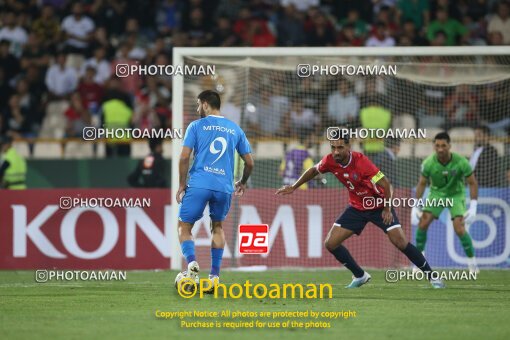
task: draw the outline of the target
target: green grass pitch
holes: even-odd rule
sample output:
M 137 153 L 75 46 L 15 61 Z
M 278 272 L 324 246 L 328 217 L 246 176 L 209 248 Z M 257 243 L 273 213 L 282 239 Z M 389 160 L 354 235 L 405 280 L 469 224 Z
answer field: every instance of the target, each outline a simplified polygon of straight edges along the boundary
M 433 290 L 427 282 L 413 282 L 385 283 L 384 271 L 371 270 L 372 281 L 359 289 L 343 289 L 344 285 L 350 282 L 350 273 L 341 269 L 317 271 L 271 271 L 260 273 L 222 272 L 222 283 L 243 283 L 248 279 L 253 283 L 330 283 L 334 285 L 333 298 L 320 300 L 294 299 L 216 299 L 212 297 L 182 299 L 172 285 L 176 271 L 131 271 L 127 273 L 127 281 L 107 282 L 67 282 L 35 283 L 33 271 L 0 271 L 0 339 L 79 339 L 83 338 L 136 339 L 170 338 L 183 339 L 188 336 L 194 339 L 259 339 L 263 337 L 285 339 L 377 339 L 391 338 L 438 339 L 510 339 L 510 272 L 503 270 L 481 271 L 477 281 L 448 282 L 445 290 Z M 355 310 L 358 317 L 331 321 L 331 328 L 306 330 L 293 328 L 285 329 L 181 329 L 179 320 L 166 320 L 155 318 L 155 311 L 203 310 L 220 311 L 224 309 L 250 311 L 303 311 L 308 309 L 330 311 Z

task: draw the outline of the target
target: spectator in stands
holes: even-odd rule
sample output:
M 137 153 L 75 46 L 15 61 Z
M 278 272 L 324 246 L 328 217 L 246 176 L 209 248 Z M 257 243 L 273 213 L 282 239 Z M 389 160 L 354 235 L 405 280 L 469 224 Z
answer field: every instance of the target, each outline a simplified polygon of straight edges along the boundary
M 240 0 L 220 0 L 218 6 L 216 10 L 216 17 L 222 17 L 222 16 L 226 17 L 230 20 L 235 20 L 243 7 L 244 3 L 244 1 Z
M 424 94 L 419 100 L 419 105 L 415 115 L 418 120 L 418 124 L 419 128 L 423 129 L 428 128 L 444 128 L 446 122 L 445 119 L 445 115 L 442 109 L 443 105 L 438 99 Z
M 58 20 L 54 14 L 54 10 L 52 6 L 48 4 L 43 6 L 41 12 L 41 16 L 35 20 L 32 25 L 32 31 L 39 39 L 43 47 L 48 51 L 54 51 L 59 40 L 60 30 L 60 24 Z
M 501 165 L 499 161 L 499 157 L 496 149 L 489 143 L 490 131 L 487 126 L 482 125 L 475 128 L 475 150 L 470 159 L 471 168 L 474 169 L 476 178 L 480 187 L 494 187 L 499 186 L 502 176 L 501 171 Z
M 76 89 L 78 82 L 78 76 L 76 71 L 74 68 L 66 66 L 67 57 L 67 53 L 61 50 L 56 57 L 56 61 L 48 70 L 46 74 L 45 83 L 49 91 L 50 99 L 60 99 L 64 98 Z
M 180 14 L 179 9 L 180 5 L 178 1 L 174 0 L 163 0 L 157 5 L 156 12 L 156 22 L 159 33 L 165 35 L 170 33 L 179 26 L 179 16 Z
M 445 110 L 447 122 L 447 128 L 450 128 L 454 126 L 472 126 L 476 125 L 479 118 L 478 113 L 478 101 L 476 96 L 468 85 L 463 84 L 456 87 L 453 93 L 448 96 L 445 101 Z
M 23 137 L 36 137 L 36 127 L 33 126 L 33 122 L 31 113 L 26 107 L 22 107 L 20 98 L 18 94 L 14 94 L 10 97 L 8 105 L 4 110 L 3 114 L 3 118 L 5 122 L 7 133 L 9 136 L 18 138 Z
M 306 41 L 307 46 L 334 46 L 336 39 L 334 29 L 331 24 L 323 13 L 318 13 L 313 20 L 313 25 L 310 30 L 307 34 Z
M 493 46 L 504 45 L 502 32 L 497 31 L 491 31 L 493 32 L 489 32 L 487 38 L 488 42 L 488 46 L 489 45 Z
M 128 176 L 127 180 L 130 186 L 134 187 L 153 188 L 164 188 L 168 187 L 167 177 L 169 172 L 167 171 L 164 160 L 162 155 L 163 151 L 162 139 L 152 139 L 148 141 L 151 153 L 142 160 L 140 160 L 134 171 Z
M 277 36 L 278 42 L 278 46 L 300 46 L 304 45 L 305 41 L 304 22 L 303 13 L 296 10 L 294 5 L 291 4 L 283 8 L 284 9 L 280 11 L 278 20 L 277 29 L 278 34 Z
M 428 42 L 416 28 L 414 21 L 410 19 L 406 19 L 408 20 L 405 20 L 402 26 L 402 34 L 400 38 L 405 37 L 409 39 L 410 45 L 415 46 L 427 46 Z
M 47 49 L 42 46 L 39 39 L 35 34 L 31 33 L 28 38 L 27 44 L 24 47 L 20 61 L 21 67 L 24 70 L 33 65 L 45 69 L 49 66 L 50 56 Z
M 432 41 L 429 41 L 431 47 L 432 46 L 447 46 L 447 36 L 445 32 L 441 30 L 436 32 L 434 37 Z
M 446 45 L 451 46 L 458 44 L 463 44 L 467 43 L 468 36 L 469 32 L 467 28 L 461 23 L 455 19 L 449 18 L 448 11 L 443 8 L 439 8 L 436 15 L 437 19 L 431 22 L 427 30 L 427 38 L 431 43 L 436 37 L 436 33 L 439 31 L 443 31 L 446 35 Z
M 387 25 L 382 22 L 378 22 L 375 26 L 374 30 L 370 37 L 366 40 L 365 46 L 372 47 L 390 47 L 395 46 L 395 39 L 389 35 Z
M 384 23 L 386 28 L 387 33 L 388 35 L 393 37 L 397 36 L 397 35 L 400 30 L 400 25 L 395 22 L 393 16 L 392 18 L 392 13 L 391 8 L 386 5 L 382 5 L 384 6 L 381 6 L 379 11 L 377 14 L 376 18 L 376 22 Z M 374 28 L 372 31 L 375 31 L 375 26 Z
M 2 136 L 0 140 L 0 188 L 3 188 L 13 190 L 22 190 L 26 189 L 26 176 L 27 168 L 26 161 L 16 150 L 13 146 L 11 136 Z
M 208 42 L 211 38 L 211 29 L 210 22 L 204 18 L 204 13 L 202 9 L 198 7 L 192 9 L 190 13 L 189 20 L 184 21 L 183 29 L 189 34 L 190 42 L 191 46 L 203 46 L 208 44 Z
M 232 121 L 238 125 L 241 125 L 241 115 L 242 111 L 241 106 L 241 99 L 240 95 L 234 95 L 228 98 L 224 95 L 222 95 L 221 102 L 221 114 L 226 118 Z
M 114 129 L 125 129 L 131 127 L 133 112 L 133 108 L 129 94 L 125 93 L 121 88 L 121 84 L 118 79 L 112 78 L 109 82 L 101 108 L 102 114 L 102 124 L 104 128 Z M 129 142 L 129 137 L 123 138 L 109 138 L 106 145 L 106 153 L 108 157 L 120 156 L 125 157 L 129 156 L 131 148 Z
M 4 73 L 4 78 L 6 83 L 10 83 L 13 78 L 17 76 L 20 70 L 20 63 L 18 59 L 14 55 L 10 53 L 10 44 L 11 44 L 8 40 L 2 39 L 0 42 L 0 68 L 2 68 Z
M 359 124 L 358 117 L 360 106 L 359 100 L 354 91 L 353 85 L 346 79 L 341 79 L 338 83 L 338 90 L 328 96 L 328 126 L 345 126 L 354 127 Z
M 364 39 L 368 33 L 370 25 L 367 22 L 360 18 L 359 11 L 353 8 L 353 9 L 349 10 L 346 18 L 339 21 L 340 27 L 344 27 L 347 25 L 351 25 L 354 29 L 354 36 L 360 39 Z
M 84 128 L 91 125 L 91 117 L 89 112 L 86 107 L 84 107 L 81 96 L 78 92 L 74 92 L 70 98 L 70 105 L 68 109 L 64 113 L 67 121 L 66 126 L 66 137 L 82 137 Z
M 291 185 L 296 182 L 304 171 L 314 166 L 314 162 L 308 150 L 306 143 L 306 139 L 304 135 L 298 135 L 299 143 L 286 152 L 285 156 L 280 165 L 279 170 L 279 174 L 282 178 L 282 185 Z M 300 190 L 304 190 L 315 186 L 316 181 L 310 181 L 299 187 Z
M 85 73 L 82 78 L 78 86 L 78 92 L 82 100 L 84 108 L 94 115 L 98 114 L 100 110 L 100 105 L 103 97 L 104 91 L 103 86 L 95 81 L 97 77 L 97 71 L 93 65 L 88 65 L 85 69 Z
M 143 101 L 147 102 L 150 107 L 155 107 L 159 104 L 163 102 L 167 102 L 170 98 L 171 95 L 169 90 L 159 82 L 157 76 L 147 76 L 146 79 L 146 84 L 140 91 L 139 97 L 143 103 Z
M 15 92 L 18 97 L 21 109 L 25 110 L 30 113 L 31 118 L 36 118 L 38 115 L 37 108 L 38 110 L 38 104 L 37 99 L 34 94 L 29 91 L 29 85 L 26 79 L 22 77 L 17 80 L 16 86 L 16 90 Z
M 394 188 L 400 187 L 400 182 L 399 178 L 402 176 L 398 172 L 396 165 L 396 161 L 398 154 L 400 150 L 401 138 L 389 138 L 384 140 L 384 151 L 373 156 L 371 159 L 374 163 L 380 170 L 390 181 Z
M 355 36 L 355 30 L 353 25 L 351 24 L 345 24 L 342 28 L 338 37 L 336 46 L 348 46 L 359 47 L 364 45 L 364 41 L 360 38 Z
M 489 33 L 496 32 L 500 32 L 503 37 L 503 43 L 506 45 L 510 45 L 510 4 L 506 1 L 501 1 L 498 5 L 496 14 L 492 16 L 488 23 L 487 30 Z
M 133 126 L 142 130 L 149 130 L 162 127 L 158 116 L 154 109 L 150 105 L 146 100 L 138 104 L 133 116 L 132 121 Z
M 252 99 L 253 101 L 247 104 L 245 116 L 246 117 L 247 133 L 251 135 L 262 136 L 271 136 L 282 135 L 286 132 L 283 128 L 283 119 L 285 112 L 281 106 L 276 103 L 268 88 L 263 87 L 259 95 Z
M 122 88 L 126 90 L 129 94 L 135 94 L 142 84 L 142 80 L 140 75 L 136 73 L 134 74 L 129 74 L 128 76 L 124 76 L 124 71 L 127 72 L 132 65 L 136 65 L 137 63 L 134 59 L 130 58 L 129 55 L 130 48 L 127 43 L 121 43 L 118 48 L 118 51 L 116 57 L 111 64 L 112 69 L 112 73 L 123 76 L 120 79 L 122 84 Z M 127 68 L 123 66 L 127 64 Z
M 317 7 L 321 4 L 319 0 L 280 0 L 280 5 L 285 7 L 286 6 L 291 5 L 295 6 L 295 7 L 298 11 L 305 12 L 312 7 Z
M 0 108 L 4 108 L 6 106 L 13 91 L 11 85 L 10 87 L 5 77 L 5 73 L 4 69 L 0 67 Z
M 91 67 L 96 70 L 94 81 L 99 84 L 103 85 L 110 77 L 111 73 L 111 69 L 110 62 L 106 58 L 106 51 L 104 47 L 100 46 L 94 49 L 94 53 L 92 57 L 88 59 L 83 63 L 80 74 L 82 76 L 84 76 L 87 69 Z
M 91 48 L 92 50 L 96 50 L 97 48 L 102 47 L 105 51 L 105 59 L 110 60 L 115 56 L 116 50 L 114 50 L 110 43 L 110 39 L 108 35 L 105 27 L 99 27 L 94 31 L 94 35 L 92 44 Z
M 306 138 L 317 132 L 317 128 L 319 127 L 319 122 L 320 120 L 313 110 L 304 106 L 303 98 L 299 95 L 292 99 L 291 103 L 291 107 L 289 112 L 285 120 L 284 127 L 286 124 L 287 131 L 286 135 L 288 135 L 295 138 L 299 136 L 303 136 Z
M 429 0 L 397 0 L 397 11 L 399 19 L 402 24 L 407 20 L 412 20 L 414 23 L 418 31 L 421 31 L 423 28 L 428 26 L 430 21 Z
M 506 109 L 505 103 L 503 99 L 507 94 L 503 88 L 498 88 L 492 85 L 493 86 L 487 86 L 482 90 L 482 94 L 480 102 L 479 117 L 482 123 L 483 124 L 488 126 L 494 136 L 505 137 L 508 135 L 507 130 L 510 125 L 510 118 Z
M 172 81 L 173 77 L 169 75 L 164 74 L 160 74 L 155 77 L 157 81 L 158 85 L 164 86 L 167 90 L 168 95 L 167 98 L 171 98 L 172 85 Z M 162 53 L 158 55 L 157 55 L 154 61 L 154 64 L 163 66 L 163 67 L 171 64 L 171 62 L 168 58 L 166 54 Z
M 371 129 L 382 129 L 386 130 L 390 128 L 392 117 L 391 112 L 384 107 L 382 105 L 379 101 L 377 96 L 367 97 L 367 105 L 360 110 L 360 122 L 362 128 Z M 374 139 L 367 139 L 363 141 L 363 145 L 364 153 L 370 156 L 384 151 L 384 140 L 372 138 Z
M 209 43 L 213 46 L 228 47 L 232 46 L 236 46 L 239 42 L 239 40 L 232 30 L 232 26 L 230 20 L 226 17 L 219 17 L 216 22 L 217 23 L 213 31 L 212 37 Z
M 101 0 L 97 1 L 91 1 L 90 12 L 94 19 L 95 23 L 99 27 L 103 27 L 108 29 L 108 35 L 119 36 L 124 28 L 125 21 L 126 15 L 126 10 L 128 5 L 128 1 L 118 0 L 109 0 L 107 1 Z
M 72 6 L 72 13 L 64 18 L 62 22 L 61 27 L 66 39 L 65 43 L 66 49 L 69 53 L 86 54 L 88 53 L 88 48 L 93 36 L 95 25 L 93 20 L 83 14 L 83 6 L 81 2 L 75 2 Z
M 20 57 L 22 52 L 23 46 L 27 43 L 28 37 L 26 30 L 22 26 L 18 24 L 18 18 L 14 12 L 10 11 L 5 14 L 3 23 L 4 27 L 0 31 L 0 40 L 6 40 L 10 42 L 10 52 L 17 57 Z

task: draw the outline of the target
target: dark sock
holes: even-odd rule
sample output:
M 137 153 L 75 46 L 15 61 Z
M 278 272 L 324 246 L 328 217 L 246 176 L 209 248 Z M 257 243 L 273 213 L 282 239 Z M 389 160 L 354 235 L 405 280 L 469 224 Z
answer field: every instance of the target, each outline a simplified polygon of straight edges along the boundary
M 409 242 L 404 250 L 402 250 L 402 251 L 414 265 L 424 272 L 427 273 L 433 271 L 424 256 L 415 246 L 410 243 Z
M 355 277 L 358 278 L 363 277 L 364 273 L 363 269 L 360 268 L 347 249 L 342 245 L 341 245 L 335 249 L 331 252 L 340 263 L 341 263 L 352 272 Z

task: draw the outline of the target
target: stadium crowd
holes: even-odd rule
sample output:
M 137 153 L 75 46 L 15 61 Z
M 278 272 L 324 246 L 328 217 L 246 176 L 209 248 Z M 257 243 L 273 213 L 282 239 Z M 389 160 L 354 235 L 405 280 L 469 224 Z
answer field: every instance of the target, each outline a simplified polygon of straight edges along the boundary
M 0 133 L 15 137 L 80 137 L 84 126 L 101 124 L 109 110 L 123 113 L 134 128 L 169 127 L 171 123 L 172 84 L 169 76 L 157 76 L 116 78 L 115 65 L 136 63 L 163 65 L 171 64 L 171 48 L 182 46 L 407 46 L 510 45 L 510 5 L 507 1 L 487 0 L 321 0 L 189 0 L 161 0 L 145 1 L 101 0 L 75 1 L 57 0 L 23 1 L 7 0 L 0 3 Z M 263 107 L 271 116 L 286 106 L 281 126 L 273 120 L 250 118 L 246 123 L 253 134 L 281 134 L 301 128 L 314 132 L 319 121 L 318 111 L 330 123 L 361 123 L 364 107 L 375 103 L 384 106 L 385 100 L 377 99 L 369 81 L 365 92 L 357 93 L 349 82 L 339 81 L 337 86 L 329 87 L 333 92 L 307 99 L 300 96 L 284 99 L 292 102 L 274 110 L 271 93 L 259 93 L 259 116 L 263 117 Z M 508 105 L 508 96 L 503 96 L 497 88 L 488 87 L 479 93 L 468 86 L 459 86 L 438 104 L 430 105 L 426 101 L 412 113 L 423 126 L 445 126 L 445 122 L 473 125 L 484 121 L 506 136 L 509 123 L 502 106 Z M 309 102 L 323 97 L 322 107 Z M 380 108 L 380 112 L 390 108 Z

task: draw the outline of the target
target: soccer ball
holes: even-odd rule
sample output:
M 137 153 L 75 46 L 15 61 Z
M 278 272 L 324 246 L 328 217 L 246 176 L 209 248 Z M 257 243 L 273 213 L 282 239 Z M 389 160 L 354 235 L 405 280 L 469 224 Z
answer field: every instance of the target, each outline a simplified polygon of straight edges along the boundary
M 187 282 L 186 281 L 182 282 L 184 279 L 189 278 L 187 271 L 183 271 L 183 272 L 178 273 L 175 279 L 174 284 L 176 290 L 179 290 L 179 288 L 188 292 L 193 292 L 199 284 L 199 279 L 198 274 L 195 280 L 196 285 L 192 285 L 191 283 Z

